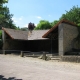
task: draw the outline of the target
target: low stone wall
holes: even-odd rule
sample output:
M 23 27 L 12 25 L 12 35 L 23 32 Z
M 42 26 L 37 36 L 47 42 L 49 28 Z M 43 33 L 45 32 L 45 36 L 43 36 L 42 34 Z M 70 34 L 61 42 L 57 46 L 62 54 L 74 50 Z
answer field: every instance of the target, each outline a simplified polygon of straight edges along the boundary
M 61 56 L 61 61 L 72 62 L 80 62 L 80 56 Z

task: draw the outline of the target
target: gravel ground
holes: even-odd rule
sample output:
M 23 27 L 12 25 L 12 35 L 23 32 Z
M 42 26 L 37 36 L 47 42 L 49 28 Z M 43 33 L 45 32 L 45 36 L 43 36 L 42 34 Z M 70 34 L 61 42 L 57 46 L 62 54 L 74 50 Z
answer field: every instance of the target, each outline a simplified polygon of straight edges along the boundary
M 21 58 L 23 57 L 12 55 L 1 55 L 0 53 L 0 76 L 0 80 L 80 80 L 80 63 L 73 63 L 65 62 L 51 61 L 53 60 L 49 61 L 45 61 L 40 59 L 27 57 Z M 1 78 L 2 77 L 3 75 L 3 78 Z M 10 79 L 11 78 L 13 79 Z

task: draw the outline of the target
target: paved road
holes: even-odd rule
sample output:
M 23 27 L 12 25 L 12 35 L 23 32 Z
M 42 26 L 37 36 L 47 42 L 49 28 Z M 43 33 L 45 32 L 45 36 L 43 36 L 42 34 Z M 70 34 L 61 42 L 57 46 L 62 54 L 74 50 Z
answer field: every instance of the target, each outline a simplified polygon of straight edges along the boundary
M 8 79 L 11 80 L 80 80 L 80 64 L 78 63 L 61 62 L 53 61 L 44 61 L 39 59 L 26 57 L 23 58 L 18 56 L 10 55 L 0 55 L 0 78 L 4 79 L 4 78 L 8 80 Z M 11 78 L 13 79 L 10 79 Z

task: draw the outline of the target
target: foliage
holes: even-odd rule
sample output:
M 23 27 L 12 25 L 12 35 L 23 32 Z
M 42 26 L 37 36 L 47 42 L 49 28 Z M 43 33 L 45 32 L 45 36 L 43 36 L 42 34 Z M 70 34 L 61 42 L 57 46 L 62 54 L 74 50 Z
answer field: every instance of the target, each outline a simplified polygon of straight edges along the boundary
M 3 4 L 8 2 L 8 0 L 0 0 L 0 14 L 0 19 L 4 17 L 4 16 L 1 12 L 4 11 L 6 11 L 6 9 L 3 5 Z
M 60 21 L 62 19 L 66 19 L 75 23 L 78 25 L 80 25 L 80 8 L 78 6 L 74 6 L 68 11 L 66 11 L 66 14 L 62 14 L 61 19 L 60 17 Z
M 13 15 L 11 13 L 10 15 L 9 7 L 8 9 L 6 5 L 5 9 L 7 10 L 1 10 L 0 13 L 1 14 L 0 17 L 0 29 L 3 25 L 3 27 L 15 29 L 16 27 L 14 23 L 13 25 L 13 20 L 12 19 Z
M 7 3 L 9 1 L 7 0 L 0 0 L 0 4 Z
M 21 30 L 26 31 L 29 29 L 25 27 L 23 28 L 21 28 Z
M 8 3 L 8 0 L 0 0 L 0 29 L 3 27 L 9 28 L 16 29 L 16 27 L 14 23 L 13 25 L 13 19 L 12 21 L 13 14 L 10 14 L 9 8 L 7 6 L 3 6 L 4 3 Z
M 50 29 L 51 27 L 51 23 L 50 25 L 49 21 L 44 20 L 40 20 L 39 24 L 38 24 L 36 28 L 35 26 L 35 30 L 39 30 L 42 29 L 42 30 L 46 29 Z
M 59 21 L 57 20 L 53 20 L 55 21 L 51 22 L 51 25 L 52 27 L 56 25 Z
M 13 15 L 11 14 L 10 13 L 9 8 L 7 6 L 3 6 L 3 4 L 8 3 L 8 0 L 0 0 L 0 29 L 3 27 L 9 28 L 16 29 L 16 27 L 14 23 L 13 25 L 13 20 L 12 19 Z M 0 50 L 2 46 L 2 32 L 0 30 Z
M 73 22 L 79 26 L 78 28 L 77 26 L 79 34 L 78 35 L 76 38 L 76 39 L 78 42 L 79 45 L 80 43 L 80 8 L 78 6 L 74 6 L 68 11 L 66 11 L 66 14 L 62 14 L 61 18 L 60 16 L 60 21 L 62 19 L 66 19 L 72 22 Z
M 3 8 L 3 4 L 8 3 L 8 0 L 0 0 L 0 11 L 5 10 L 6 10 L 4 6 Z
M 20 29 L 19 25 L 17 28 L 16 26 L 16 30 L 20 30 Z
M 31 30 L 33 30 L 35 27 L 34 23 L 31 23 L 31 21 L 28 25 L 28 29 Z

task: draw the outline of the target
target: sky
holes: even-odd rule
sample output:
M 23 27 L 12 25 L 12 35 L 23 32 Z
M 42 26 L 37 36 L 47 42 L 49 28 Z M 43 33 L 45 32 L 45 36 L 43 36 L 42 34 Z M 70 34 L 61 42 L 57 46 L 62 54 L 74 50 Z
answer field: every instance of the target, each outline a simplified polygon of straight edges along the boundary
M 8 0 L 10 1 L 6 4 L 7 6 L 8 8 L 9 6 L 10 13 L 14 15 L 12 19 L 16 25 L 17 26 L 21 27 L 19 28 L 26 27 L 27 27 L 28 23 L 31 22 L 35 24 L 36 25 L 38 24 L 40 20 L 48 20 L 49 22 L 53 22 L 54 20 L 58 20 L 61 16 L 61 15 L 66 13 L 66 11 L 69 11 L 73 6 L 77 6 L 77 4 L 79 8 L 80 6 L 80 0 Z

